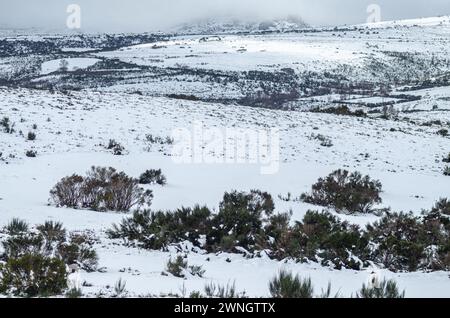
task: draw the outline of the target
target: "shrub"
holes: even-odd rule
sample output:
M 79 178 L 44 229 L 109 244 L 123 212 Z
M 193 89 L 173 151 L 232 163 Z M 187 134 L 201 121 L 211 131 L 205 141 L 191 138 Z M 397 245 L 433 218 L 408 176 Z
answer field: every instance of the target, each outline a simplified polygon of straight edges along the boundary
M 17 218 L 13 218 L 5 227 L 4 230 L 10 235 L 18 235 L 27 232 L 29 227 L 27 223 L 24 221 Z
M 201 277 L 203 277 L 205 270 L 203 269 L 201 265 L 190 265 L 188 268 L 189 271 L 191 275 Z
M 283 218 L 281 230 L 274 237 L 273 244 L 270 245 L 271 255 L 279 260 L 289 257 L 301 260 L 307 260 L 320 261 L 323 265 L 332 266 L 337 269 L 346 268 L 350 268 L 358 270 L 363 266 L 362 262 L 355 257 L 356 255 L 364 258 L 367 254 L 368 241 L 358 226 L 343 222 L 329 212 L 307 211 L 302 221 L 297 223 L 291 227 L 288 226 L 289 222 L 289 218 Z M 273 227 L 270 221 L 268 227 Z
M 116 283 L 114 287 L 115 295 L 115 297 L 119 297 L 124 294 L 126 293 L 126 282 L 124 281 L 120 278 Z
M 64 262 L 56 258 L 52 258 L 37 254 L 26 254 L 18 258 L 10 258 L 5 264 L 0 266 L 0 293 L 18 296 L 34 297 L 37 296 L 49 296 L 61 294 L 67 286 L 67 277 L 66 268 Z
M 211 283 L 205 285 L 204 289 L 206 296 L 206 297 L 213 298 L 232 299 L 237 298 L 241 298 L 245 297 L 245 292 L 238 293 L 236 290 L 235 283 L 224 286 L 217 284 L 215 284 L 211 282 Z
M 437 131 L 437 134 L 444 137 L 448 136 L 449 132 L 448 133 L 448 129 L 439 129 L 441 130 Z
M 448 157 L 444 157 L 442 161 L 446 163 L 450 163 L 450 153 L 446 156 Z
M 97 253 L 92 249 L 93 243 L 93 239 L 86 234 L 71 233 L 68 238 L 66 232 L 61 223 L 47 222 L 45 224 L 36 226 L 36 231 L 29 230 L 10 234 L 2 241 L 3 251 L 1 258 L 6 261 L 10 259 L 16 259 L 26 255 L 40 255 L 59 259 L 68 265 L 76 263 L 83 269 L 87 271 L 95 271 L 98 261 Z
M 195 206 L 194 208 L 182 208 L 172 212 L 165 212 L 135 211 L 132 217 L 125 219 L 118 225 L 114 224 L 112 229 L 106 232 L 109 237 L 115 239 L 121 238 L 130 241 L 137 241 L 139 246 L 146 249 L 154 249 L 158 250 L 172 244 L 178 243 L 187 240 L 197 246 L 201 246 L 200 237 L 209 231 L 211 220 L 210 222 L 211 211 L 206 207 Z
M 65 297 L 68 298 L 81 298 L 83 295 L 81 290 L 77 288 L 71 288 L 73 289 L 69 289 L 65 294 Z
M 352 111 L 345 105 L 340 105 L 342 106 L 327 108 L 323 109 L 317 108 L 311 110 L 311 112 L 332 114 L 349 116 L 362 117 L 367 117 L 367 115 L 364 111 L 359 109 L 354 111 Z
M 173 144 L 174 140 L 170 137 L 165 137 L 155 136 L 151 134 L 147 134 L 145 137 L 146 141 L 151 144 L 169 145 Z
M 107 149 L 112 151 L 114 155 L 123 155 L 125 148 L 118 142 L 113 139 L 110 139 L 106 148 Z
M 57 248 L 57 253 L 62 260 L 67 264 L 80 264 L 81 268 L 88 272 L 92 272 L 97 269 L 98 261 L 98 256 L 95 250 L 91 249 L 93 244 L 85 234 L 81 234 L 71 233 L 69 240 L 59 244 Z
M 64 178 L 59 182 L 55 186 L 50 192 L 52 201 L 58 206 L 63 206 L 73 208 L 85 208 L 97 211 L 112 211 L 127 212 L 135 206 L 150 205 L 153 197 L 152 191 L 142 189 L 138 184 L 138 180 L 129 177 L 123 172 L 118 172 L 113 168 L 92 167 L 85 177 L 74 175 Z
M 15 124 L 13 123 L 11 123 L 10 119 L 7 117 L 3 117 L 1 121 L 0 122 L 0 127 L 2 127 L 4 132 L 9 134 L 13 134 L 15 132 L 14 128 Z
M 450 176 L 450 166 L 446 166 L 444 169 L 443 174 L 446 176 Z
M 187 268 L 188 263 L 184 259 L 184 258 L 180 255 L 176 257 L 174 261 L 173 262 L 170 258 L 166 266 L 166 270 L 170 273 L 176 277 L 180 277 L 181 278 L 185 277 L 184 273 Z
M 59 222 L 47 221 L 42 225 L 39 225 L 36 227 L 37 229 L 48 243 L 59 242 L 61 242 L 65 240 L 66 236 L 66 231 L 63 226 L 63 224 Z
M 431 241 L 421 222 L 420 218 L 416 217 L 411 214 L 399 213 L 394 213 L 384 217 L 379 221 L 367 226 L 367 231 L 370 241 L 375 247 L 372 252 L 371 259 L 382 264 L 392 271 L 416 271 L 421 265 L 421 263 L 425 257 L 425 248 L 430 245 Z
M 328 137 L 321 134 L 313 134 L 310 136 L 310 140 L 311 139 L 319 141 L 321 146 L 324 147 L 332 147 L 333 145 L 332 140 Z
M 139 178 L 139 183 L 142 184 L 154 184 L 165 185 L 166 183 L 166 178 L 162 173 L 161 169 L 156 170 L 152 169 L 150 170 L 146 170 Z
M 430 211 L 423 212 L 423 224 L 429 241 L 430 247 L 427 248 L 426 253 L 427 253 L 426 268 L 434 270 L 450 270 L 450 201 L 447 199 L 440 199 Z
M 34 141 L 36 138 L 36 134 L 33 132 L 29 132 L 27 136 L 27 140 L 30 141 Z
M 313 298 L 314 291 L 311 280 L 312 279 L 308 278 L 303 280 L 297 275 L 294 276 L 292 273 L 284 271 L 280 271 L 280 273 L 270 281 L 269 286 L 270 293 L 273 298 Z
M 212 227 L 211 231 L 207 236 L 207 240 L 208 246 L 225 251 L 229 251 L 238 246 L 249 250 L 253 249 L 257 241 L 258 236 L 263 235 L 262 230 L 262 223 L 270 217 L 274 210 L 274 203 L 272 197 L 266 192 L 262 192 L 258 190 L 253 190 L 249 193 L 235 191 L 230 193 L 225 193 L 218 212 L 212 220 Z
M 366 286 L 364 283 L 361 289 L 357 295 L 358 298 L 405 298 L 405 291 L 400 292 L 396 283 L 394 280 L 384 280 L 379 283 L 379 286 Z
M 382 188 L 381 183 L 377 180 L 373 180 L 368 176 L 363 176 L 358 172 L 349 173 L 347 170 L 336 170 L 324 179 L 320 178 L 317 183 L 312 186 L 312 194 L 303 193 L 300 198 L 305 202 L 318 205 L 335 208 L 338 211 L 345 211 L 351 213 L 359 212 L 366 213 L 372 212 L 373 205 L 382 202 L 380 195 Z
M 35 158 L 37 156 L 37 152 L 33 150 L 27 150 L 25 154 L 27 158 L 28 157 L 31 158 Z

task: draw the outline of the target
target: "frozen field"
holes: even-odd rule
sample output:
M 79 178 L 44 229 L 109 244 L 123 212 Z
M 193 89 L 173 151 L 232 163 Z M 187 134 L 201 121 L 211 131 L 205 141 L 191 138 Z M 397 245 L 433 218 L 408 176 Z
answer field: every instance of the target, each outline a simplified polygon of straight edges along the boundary
M 287 269 L 306 277 L 311 277 L 318 293 L 332 283 L 332 293 L 340 292 L 341 296 L 350 297 L 366 282 L 371 271 L 376 270 L 382 277 L 394 278 L 407 297 L 450 297 L 450 280 L 449 271 L 396 273 L 380 267 L 356 271 L 347 269 L 337 270 L 317 264 L 270 260 L 268 256 L 250 258 L 240 254 L 208 254 L 187 244 L 181 245 L 190 265 L 203 265 L 204 278 L 189 276 L 185 279 L 162 275 L 168 260 L 181 252 L 172 246 L 168 251 L 152 251 L 123 246 L 122 241 L 108 239 L 105 232 L 128 215 L 123 213 L 97 212 L 56 207 L 49 204 L 50 190 L 62 178 L 76 173 L 83 174 L 92 166 L 111 166 L 136 178 L 147 169 L 161 169 L 168 182 L 165 186 L 145 186 L 153 191 L 152 210 L 169 210 L 201 204 L 217 211 L 224 192 L 234 190 L 247 191 L 260 188 L 274 197 L 276 214 L 292 210 L 292 222 L 300 221 L 308 210 L 324 208 L 295 200 L 282 200 L 289 192 L 294 199 L 311 189 L 313 182 L 339 168 L 361 172 L 381 181 L 383 202 L 376 207 L 419 214 L 434 205 L 437 200 L 450 197 L 450 177 L 443 174 L 443 158 L 450 153 L 450 136 L 443 131 L 450 128 L 450 17 L 412 20 L 295 33 L 183 35 L 153 41 L 120 35 L 117 43 L 106 43 L 102 36 L 81 43 L 75 38 L 54 37 L 61 47 L 53 48 L 39 35 L 5 33 L 0 40 L 1 48 L 10 48 L 9 42 L 17 41 L 16 52 L 2 51 L 0 57 L 0 120 L 7 117 L 14 131 L 6 134 L 0 126 L 0 228 L 14 218 L 20 218 L 34 225 L 50 220 L 61 222 L 70 231 L 93 231 L 98 238 L 95 248 L 99 255 L 99 271 L 81 274 L 85 296 L 113 295 L 113 285 L 121 278 L 126 281 L 127 296 L 162 296 L 177 294 L 184 296 L 213 282 L 223 285 L 235 283 L 237 291 L 245 291 L 248 296 L 269 297 L 268 281 L 281 269 Z M 228 129 L 247 132 L 277 130 L 279 134 L 279 161 L 274 174 L 261 174 L 261 168 L 269 162 L 249 163 L 247 154 L 240 158 L 244 163 L 178 163 L 170 145 L 149 143 L 149 135 L 165 139 L 181 129 L 198 137 L 198 127 L 224 132 Z M 366 111 L 365 117 L 347 116 L 309 111 L 316 107 L 335 107 L 346 103 L 354 109 Z M 340 218 L 362 227 L 379 219 L 375 214 L 347 215 L 331 211 Z M 123 155 L 115 155 L 106 147 L 112 138 L 124 146 Z M 396 118 L 384 118 L 382 105 L 392 103 Z M 206 155 L 219 161 L 227 158 L 225 151 L 209 151 Z M 29 56 L 20 51 L 23 43 L 31 47 Z M 276 96 L 286 103 L 267 106 Z M 197 147 L 207 150 L 208 143 L 203 140 Z M 36 134 L 34 141 L 27 138 L 29 131 Z M 31 151 L 36 153 L 35 159 L 26 155 Z M 63 63 L 68 70 L 60 70 Z

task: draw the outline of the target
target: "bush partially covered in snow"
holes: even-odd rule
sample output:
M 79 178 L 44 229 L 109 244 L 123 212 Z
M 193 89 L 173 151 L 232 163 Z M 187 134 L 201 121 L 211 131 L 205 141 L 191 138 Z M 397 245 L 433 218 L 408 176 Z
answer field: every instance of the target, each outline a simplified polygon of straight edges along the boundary
M 94 271 L 97 265 L 98 259 L 96 252 L 92 247 L 95 241 L 93 237 L 85 233 L 69 233 L 64 229 L 61 223 L 49 221 L 32 229 L 27 225 L 25 230 L 11 232 L 11 224 L 17 224 L 17 221 L 13 221 L 2 230 L 7 235 L 1 242 L 3 250 L 0 259 L 7 261 L 7 260 L 17 258 L 27 254 L 38 254 L 51 257 L 55 257 L 61 260 L 68 265 L 78 263 L 85 271 Z
M 22 221 L 14 220 L 1 230 L 3 235 L 0 271 L 0 294 L 29 297 L 61 295 L 67 287 L 67 273 L 66 269 L 68 265 L 77 264 L 86 271 L 95 271 L 98 260 L 96 252 L 92 249 L 93 239 L 85 233 L 72 233 L 68 235 L 61 223 L 47 222 L 32 229 Z
M 381 181 L 373 180 L 368 176 L 363 176 L 358 172 L 349 173 L 349 171 L 340 169 L 333 172 L 325 178 L 320 178 L 317 183 L 313 185 L 311 194 L 304 193 L 300 196 L 304 202 L 327 207 L 332 207 L 339 211 L 350 213 L 367 213 L 372 212 L 373 205 L 383 202 L 380 196 L 382 189 Z
M 430 270 L 450 270 L 450 202 L 446 199 L 442 199 L 429 211 L 425 211 L 423 217 L 417 217 L 411 214 L 399 213 L 390 214 L 384 217 L 379 221 L 367 226 L 367 232 L 368 238 L 374 247 L 371 253 L 370 257 L 373 261 L 381 264 L 394 271 L 415 271 L 419 269 Z
M 166 178 L 162 173 L 161 169 L 149 169 L 151 170 L 147 170 L 143 173 L 141 175 L 139 178 L 139 183 L 142 184 L 154 184 L 165 185 L 167 182 Z
M 50 192 L 53 203 L 60 207 L 81 208 L 90 209 L 96 211 L 112 211 L 127 212 L 134 207 L 139 207 L 145 205 L 150 205 L 153 195 L 151 190 L 145 190 L 140 187 L 138 180 L 128 176 L 123 172 L 117 172 L 114 168 L 92 167 L 85 177 L 77 175 L 63 178 Z
M 195 206 L 194 208 L 181 208 L 172 212 L 152 212 L 147 210 L 143 211 L 135 211 L 132 217 L 124 219 L 119 225 L 115 225 L 107 233 L 110 238 L 116 239 L 120 238 L 125 239 L 130 243 L 137 242 L 137 245 L 142 248 L 159 250 L 164 248 L 171 244 L 178 243 L 184 241 L 189 241 L 196 245 L 200 245 L 200 238 L 210 230 L 211 224 L 211 211 L 206 207 Z
M 314 289 L 310 278 L 304 279 L 301 278 L 297 275 L 293 275 L 292 273 L 284 271 L 280 271 L 280 273 L 269 282 L 269 288 L 272 298 L 314 298 Z
M 67 288 L 67 276 L 65 264 L 62 260 L 55 258 L 38 254 L 30 254 L 28 253 L 16 258 L 9 258 L 6 263 L 0 266 L 0 293 L 16 296 L 30 297 L 41 296 L 47 297 L 60 294 Z
M 225 193 L 218 212 L 212 219 L 212 227 L 207 236 L 207 244 L 214 250 L 231 251 L 236 247 L 241 247 L 248 250 L 254 250 L 259 236 L 263 236 L 263 222 L 271 216 L 274 210 L 274 203 L 270 194 L 257 190 L 253 190 L 248 193 L 234 191 L 229 193 Z
M 350 268 L 358 270 L 362 268 L 364 264 L 359 258 L 366 259 L 368 242 L 363 232 L 358 226 L 343 222 L 329 212 L 307 211 L 302 221 L 298 222 L 293 226 L 289 226 L 289 216 L 282 217 L 281 223 L 279 218 L 272 218 L 266 228 L 266 234 L 269 236 L 267 248 L 271 251 L 270 255 L 276 259 L 293 258 L 302 261 L 307 261 L 309 260 L 319 262 L 326 266 L 331 266 L 337 269 L 346 268 Z
M 405 296 L 405 291 L 400 292 L 396 282 L 393 280 L 385 280 L 385 279 L 375 285 L 371 286 L 366 286 L 364 283 L 361 289 L 356 295 L 357 298 L 385 298 L 389 299 L 404 298 Z

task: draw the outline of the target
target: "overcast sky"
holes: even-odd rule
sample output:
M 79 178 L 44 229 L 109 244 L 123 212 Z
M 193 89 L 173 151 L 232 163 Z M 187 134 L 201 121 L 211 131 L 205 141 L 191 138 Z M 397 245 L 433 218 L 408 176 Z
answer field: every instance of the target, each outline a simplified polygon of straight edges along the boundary
M 161 29 L 195 19 L 220 15 L 237 16 L 253 16 L 261 18 L 276 18 L 294 15 L 301 17 L 307 22 L 314 25 L 328 25 L 362 23 L 366 21 L 367 17 L 366 9 L 368 5 L 374 3 L 380 5 L 382 20 L 386 20 L 443 15 L 450 15 L 450 0 L 0 0 L 0 26 L 26 27 L 40 27 L 56 29 L 61 29 L 65 28 L 67 16 L 66 10 L 68 5 L 74 3 L 79 4 L 82 10 L 82 29 L 89 31 L 147 31 Z

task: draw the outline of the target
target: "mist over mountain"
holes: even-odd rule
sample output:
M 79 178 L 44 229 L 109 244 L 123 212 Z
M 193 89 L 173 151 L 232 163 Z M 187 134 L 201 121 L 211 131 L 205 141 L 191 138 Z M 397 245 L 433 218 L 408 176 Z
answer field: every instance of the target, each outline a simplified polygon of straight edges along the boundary
M 110 32 L 140 32 L 162 30 L 166 30 L 175 26 L 203 19 L 210 19 L 226 16 L 231 16 L 240 20 L 259 21 L 278 19 L 293 15 L 301 17 L 305 22 L 311 25 L 336 25 L 363 23 L 368 19 L 367 7 L 371 4 L 378 4 L 381 9 L 381 16 L 383 20 L 388 20 L 445 15 L 450 14 L 450 2 L 446 0 L 398 0 L 394 1 L 386 0 L 343 0 L 339 1 L 333 0 L 216 0 L 131 0 L 127 1 L 115 0 L 76 0 L 81 9 L 82 30 L 87 31 Z M 17 28 L 27 28 L 66 29 L 67 11 L 67 6 L 75 2 L 70 0 L 42 0 L 38 1 L 18 0 L 1 0 L 0 5 L 0 25 Z

